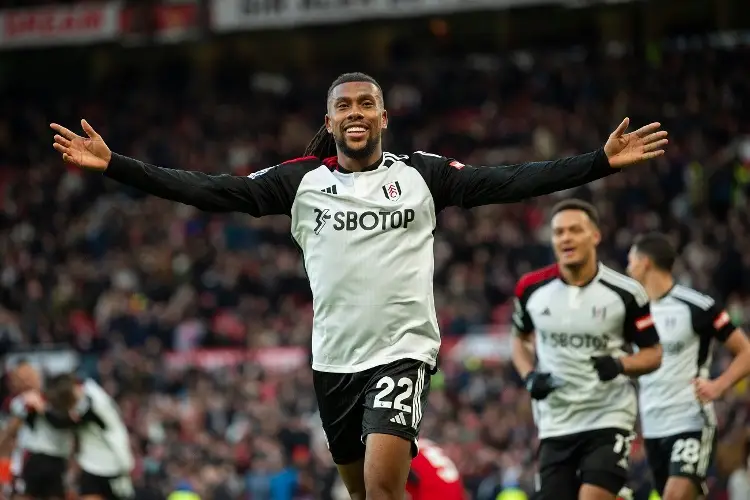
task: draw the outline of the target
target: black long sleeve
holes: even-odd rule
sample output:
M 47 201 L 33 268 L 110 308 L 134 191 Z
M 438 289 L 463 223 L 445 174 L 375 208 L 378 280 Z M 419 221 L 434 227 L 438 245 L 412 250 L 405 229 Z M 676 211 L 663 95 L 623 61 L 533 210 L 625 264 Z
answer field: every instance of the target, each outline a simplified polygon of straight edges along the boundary
M 243 212 L 256 217 L 277 214 L 289 214 L 299 181 L 307 170 L 299 166 L 298 162 L 284 164 L 259 171 L 247 177 L 224 175 L 209 175 L 204 173 L 163 168 L 152 165 L 124 156 L 113 153 L 110 163 L 105 172 L 106 176 L 119 182 L 131 186 L 158 197 L 194 206 L 204 211 L 217 212 Z
M 463 164 L 455 160 L 435 155 L 416 153 L 412 156 L 412 164 L 421 171 L 432 192 L 437 211 L 450 205 L 471 208 L 489 204 L 510 203 L 583 185 L 615 173 L 620 170 L 611 167 L 602 148 L 590 153 L 552 161 L 534 162 L 505 166 L 489 166 L 477 167 Z

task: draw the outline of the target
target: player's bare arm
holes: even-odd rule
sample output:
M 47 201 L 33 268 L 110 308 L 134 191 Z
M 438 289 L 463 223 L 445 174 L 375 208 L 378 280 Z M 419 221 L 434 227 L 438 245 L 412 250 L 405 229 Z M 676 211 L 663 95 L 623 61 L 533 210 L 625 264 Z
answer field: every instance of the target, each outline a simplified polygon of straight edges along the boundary
M 525 380 L 529 373 L 533 371 L 535 363 L 533 345 L 533 333 L 527 334 L 518 331 L 514 328 L 512 342 L 512 361 L 515 368 L 521 378 Z
M 12 416 L 0 433 L 0 456 L 8 456 L 13 448 L 15 441 L 17 435 L 24 423 L 23 418 L 15 416 Z
M 10 410 L 11 416 L 8 423 L 0 434 L 0 455 L 7 456 L 12 449 L 18 433 L 23 426 L 29 411 L 43 412 L 44 406 L 44 402 L 39 392 L 35 390 L 29 390 L 17 397 L 12 401 Z
M 720 398 L 728 390 L 741 380 L 750 375 L 750 343 L 745 332 L 740 328 L 735 328 L 724 343 L 727 349 L 731 352 L 734 357 L 732 361 L 725 371 L 718 378 L 711 380 L 699 378 L 694 381 L 697 396 L 704 402 L 712 401 Z M 722 314 L 726 315 L 729 313 L 722 311 Z M 723 320 L 720 316 L 717 321 Z
M 640 348 L 638 352 L 620 359 L 623 365 L 623 374 L 634 377 L 653 372 L 659 368 L 661 364 L 663 352 L 663 347 L 659 344 L 656 345 Z

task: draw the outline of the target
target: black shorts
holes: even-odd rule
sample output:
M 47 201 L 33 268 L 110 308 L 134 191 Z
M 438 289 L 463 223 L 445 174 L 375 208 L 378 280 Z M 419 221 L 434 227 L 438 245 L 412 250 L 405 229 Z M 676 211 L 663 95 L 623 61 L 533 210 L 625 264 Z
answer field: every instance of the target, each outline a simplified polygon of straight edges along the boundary
M 134 498 L 134 490 L 130 476 L 118 476 L 112 477 L 95 475 L 82 470 L 79 477 L 79 496 L 99 496 L 107 500 L 129 500 Z
M 707 471 L 713 460 L 716 441 L 715 427 L 707 426 L 701 431 L 686 432 L 662 438 L 645 439 L 645 447 L 649 464 L 654 480 L 656 490 L 662 495 L 668 478 L 672 476 L 688 478 L 692 480 L 700 492 L 704 495 L 708 494 L 706 479 Z
M 430 387 L 430 368 L 425 362 L 405 359 L 357 373 L 341 373 L 313 372 L 314 385 L 322 423 L 330 452 L 336 464 L 350 464 L 364 457 L 366 436 L 375 433 L 399 436 L 412 442 L 412 453 L 415 457 L 418 451 L 416 442 Z
M 539 465 L 538 490 L 534 500 L 577 500 L 581 484 L 588 484 L 600 487 L 616 495 L 626 483 L 628 476 L 628 464 L 631 445 L 635 435 L 632 431 L 617 429 L 600 429 L 563 436 L 543 439 L 540 444 L 539 453 Z
M 65 480 L 65 475 L 67 471 L 67 459 L 38 453 L 29 453 L 24 460 L 23 467 L 20 475 L 13 478 L 12 489 L 14 495 L 28 496 L 37 499 L 57 498 L 64 499 L 66 495 Z

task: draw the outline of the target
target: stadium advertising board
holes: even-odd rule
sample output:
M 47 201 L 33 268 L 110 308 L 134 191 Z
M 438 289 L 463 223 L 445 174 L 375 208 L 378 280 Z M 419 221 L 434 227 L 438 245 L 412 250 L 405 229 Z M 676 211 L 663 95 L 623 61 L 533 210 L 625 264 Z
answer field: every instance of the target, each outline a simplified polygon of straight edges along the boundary
M 234 31 L 282 28 L 347 22 L 377 18 L 394 18 L 476 10 L 497 10 L 510 7 L 519 7 L 553 3 L 551 0 L 211 0 L 212 24 L 215 31 Z
M 119 2 L 95 3 L 66 4 L 44 7 L 37 7 L 25 9 L 15 9 L 0 11 L 0 49 L 9 48 L 43 46 L 80 45 L 117 39 L 119 33 L 120 13 L 121 7 Z
M 20 361 L 25 361 L 29 363 L 36 369 L 46 374 L 54 374 L 72 372 L 78 368 L 80 361 L 80 355 L 75 351 L 67 347 L 59 347 L 61 348 L 40 349 L 17 351 L 13 351 L 5 355 L 4 363 L 3 367 L 5 371 L 11 371 Z

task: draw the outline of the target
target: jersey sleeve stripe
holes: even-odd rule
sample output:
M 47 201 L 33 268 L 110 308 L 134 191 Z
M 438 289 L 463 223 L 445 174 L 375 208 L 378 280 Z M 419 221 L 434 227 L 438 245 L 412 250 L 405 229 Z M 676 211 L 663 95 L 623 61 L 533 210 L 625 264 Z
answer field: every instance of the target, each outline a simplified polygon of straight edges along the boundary
M 689 303 L 702 309 L 707 310 L 712 307 L 715 303 L 714 299 L 697 291 L 677 284 L 672 290 L 672 294 L 674 297 Z
M 560 276 L 558 264 L 554 264 L 525 274 L 518 280 L 515 290 L 516 297 L 520 300 L 529 287 Z
M 649 297 L 642 285 L 635 280 L 613 270 L 607 267 L 603 267 L 601 279 L 631 294 L 635 299 L 639 306 L 643 306 L 649 302 Z
M 281 163 L 280 165 L 284 165 L 302 162 L 315 160 L 320 161 L 320 159 L 314 156 L 303 156 L 305 157 L 301 157 L 288 160 Z

